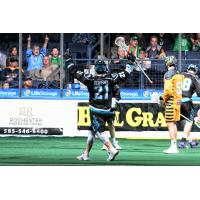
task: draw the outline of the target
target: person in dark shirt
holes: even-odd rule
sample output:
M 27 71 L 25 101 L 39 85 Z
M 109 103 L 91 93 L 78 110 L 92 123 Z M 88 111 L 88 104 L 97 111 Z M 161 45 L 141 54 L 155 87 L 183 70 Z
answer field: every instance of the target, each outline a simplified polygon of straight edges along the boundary
M 158 43 L 164 51 L 167 51 L 172 50 L 172 46 L 174 42 L 172 35 L 168 33 L 159 33 L 158 38 Z
M 187 146 L 187 138 L 189 137 L 190 133 L 194 120 L 194 109 L 192 100 L 192 96 L 196 91 L 197 96 L 200 97 L 200 80 L 197 75 L 196 75 L 198 71 L 198 67 L 196 65 L 192 64 L 189 64 L 187 72 L 183 72 L 184 78 L 182 92 L 182 96 L 183 98 L 181 102 L 181 113 L 184 117 L 190 119 L 186 121 L 184 128 L 183 136 L 180 141 L 178 147 L 181 148 L 186 148 Z M 190 138 L 189 143 L 190 147 L 193 148 L 197 147 L 198 143 L 198 141 L 196 140 L 192 140 L 192 138 Z M 184 119 L 183 117 L 182 120 Z
M 158 43 L 158 39 L 157 36 L 153 35 L 152 37 L 151 35 L 150 41 L 150 45 L 147 49 L 148 58 L 154 59 L 158 59 L 160 54 L 161 47 Z
M 95 139 L 95 135 L 98 136 L 101 141 L 108 149 L 109 156 L 107 161 L 113 161 L 118 154 L 120 152 L 114 148 L 107 135 L 105 131 L 105 124 L 110 121 L 113 117 L 114 111 L 113 113 L 112 107 L 113 89 L 115 85 L 126 80 L 135 67 L 134 65 L 135 57 L 129 54 L 128 58 L 128 62 L 125 69 L 118 73 L 108 73 L 108 68 L 104 61 L 99 60 L 95 63 L 95 67 L 96 75 L 94 76 L 90 74 L 86 74 L 78 69 L 75 65 L 70 56 L 66 60 L 66 66 L 72 76 L 87 86 L 89 94 L 89 101 L 91 124 L 91 130 L 88 135 L 87 141 L 86 148 L 83 154 L 77 157 L 78 160 L 89 160 L 89 153 L 93 145 L 94 139 Z

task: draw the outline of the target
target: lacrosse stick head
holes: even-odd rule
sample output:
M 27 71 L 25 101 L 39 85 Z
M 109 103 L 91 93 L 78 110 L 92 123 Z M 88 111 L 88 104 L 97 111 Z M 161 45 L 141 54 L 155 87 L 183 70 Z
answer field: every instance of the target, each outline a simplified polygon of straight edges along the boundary
M 123 37 L 117 37 L 115 40 L 115 44 L 119 47 L 126 51 L 128 50 L 128 47 L 125 42 L 125 38 Z

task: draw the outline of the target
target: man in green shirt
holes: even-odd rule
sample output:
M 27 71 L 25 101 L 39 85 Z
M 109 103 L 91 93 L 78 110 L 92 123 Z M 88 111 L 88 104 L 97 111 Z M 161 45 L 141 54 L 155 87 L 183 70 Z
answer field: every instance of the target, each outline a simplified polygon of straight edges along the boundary
M 181 42 L 182 40 L 181 45 L 181 51 L 190 51 L 192 46 L 191 43 L 191 42 L 187 34 L 183 33 L 184 34 L 181 34 L 182 39 Z M 175 40 L 175 45 L 174 43 L 173 51 L 179 51 L 179 41 L 180 43 L 179 39 L 179 36 L 177 36 Z
M 51 55 L 48 57 L 50 57 L 50 61 L 52 65 L 58 65 L 56 66 L 60 67 L 61 61 L 61 56 L 59 54 L 59 50 L 58 49 L 54 47 L 53 49 L 52 47 Z
M 131 37 L 130 43 L 128 47 L 128 53 L 130 53 L 137 58 L 138 58 L 141 50 L 141 48 L 142 47 L 138 46 L 138 37 L 139 36 L 135 35 Z

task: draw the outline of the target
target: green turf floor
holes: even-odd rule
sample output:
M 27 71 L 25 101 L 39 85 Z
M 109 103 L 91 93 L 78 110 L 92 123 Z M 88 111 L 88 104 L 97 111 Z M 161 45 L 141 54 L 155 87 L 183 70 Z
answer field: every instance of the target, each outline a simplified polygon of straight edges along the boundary
M 74 158 L 81 153 L 83 149 L 85 144 L 86 138 L 52 137 L 9 137 L 0 137 L 0 165 L 151 165 L 149 166 L 156 165 L 200 165 L 200 148 L 192 149 L 188 149 L 180 150 L 180 154 L 170 155 L 164 154 L 161 152 L 169 146 L 169 140 L 132 140 L 120 139 L 120 144 L 123 148 L 118 156 L 115 161 L 111 162 L 106 161 L 107 156 L 106 152 L 101 150 L 101 144 L 97 139 L 96 141 L 90 155 L 91 159 L 90 161 L 79 161 Z

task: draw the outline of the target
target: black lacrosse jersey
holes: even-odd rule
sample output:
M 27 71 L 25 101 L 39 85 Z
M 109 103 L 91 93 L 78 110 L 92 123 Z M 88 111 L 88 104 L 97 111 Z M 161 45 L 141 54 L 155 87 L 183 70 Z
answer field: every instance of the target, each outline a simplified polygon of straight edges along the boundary
M 191 73 L 187 72 L 183 72 L 184 78 L 183 82 L 182 95 L 183 98 L 191 98 L 194 93 L 195 93 L 195 91 L 200 98 L 200 79 L 195 75 Z
M 82 71 L 78 70 L 74 64 L 70 69 L 69 68 L 71 74 L 78 80 L 87 86 L 89 94 L 89 104 L 94 107 L 98 109 L 103 109 L 107 110 L 111 108 L 111 104 L 112 100 L 113 97 L 119 99 L 120 99 L 119 88 L 117 88 L 119 83 L 125 81 L 128 77 L 130 73 L 130 70 L 129 72 L 125 70 L 124 70 L 119 73 L 115 73 L 100 75 L 96 75 L 94 76 L 90 74 L 86 74 Z

